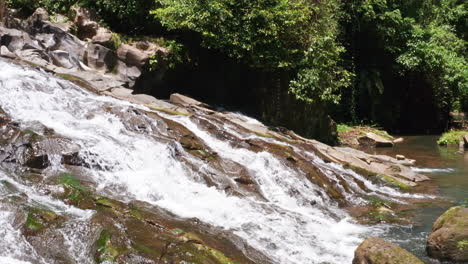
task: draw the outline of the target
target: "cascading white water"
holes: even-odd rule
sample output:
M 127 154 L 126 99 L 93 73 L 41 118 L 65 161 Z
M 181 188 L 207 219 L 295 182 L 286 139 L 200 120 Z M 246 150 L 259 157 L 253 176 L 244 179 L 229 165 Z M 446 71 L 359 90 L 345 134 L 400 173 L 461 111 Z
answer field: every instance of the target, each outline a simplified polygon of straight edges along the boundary
M 201 129 L 187 117 L 169 117 L 189 129 L 226 160 L 232 160 L 246 167 L 259 186 L 267 202 L 251 197 L 243 198 L 229 195 L 224 192 L 199 182 L 197 173 L 176 159 L 173 147 L 156 141 L 149 136 L 129 130 L 118 116 L 105 110 L 109 106 L 124 112 L 131 108 L 146 108 L 107 97 L 93 95 L 65 81 L 59 80 L 47 74 L 13 65 L 0 59 L 0 107 L 24 127 L 30 127 L 38 123 L 52 129 L 57 133 L 71 139 L 81 147 L 80 155 L 90 163 L 97 165 L 106 170 L 88 170 L 100 191 L 124 201 L 142 200 L 164 208 L 182 217 L 195 217 L 206 223 L 232 231 L 253 247 L 263 252 L 277 263 L 351 263 L 354 250 L 360 241 L 377 230 L 355 224 L 332 200 L 328 199 L 321 189 L 306 180 L 304 175 L 290 169 L 268 152 L 256 153 L 243 149 L 237 149 L 215 138 Z M 80 255 L 80 251 L 86 251 L 86 246 L 74 247 L 75 241 L 84 239 L 69 232 L 74 228 L 71 223 L 69 228 L 63 232 L 72 256 L 82 263 L 93 262 L 84 255 Z M 359 177 L 338 166 L 321 164 L 327 169 L 345 172 L 352 176 Z M 389 194 L 390 190 L 368 185 L 370 189 L 382 195 Z M 0 256 L 6 259 L 17 257 L 9 253 L 5 254 L 4 245 L 0 243 Z M 9 222 L 7 214 L 4 218 L 0 211 L 0 225 Z M 16 237 L 14 232 L 9 236 L 13 240 L 21 241 L 21 237 Z M 296 195 L 289 195 L 292 189 Z M 395 191 L 391 196 L 398 196 Z

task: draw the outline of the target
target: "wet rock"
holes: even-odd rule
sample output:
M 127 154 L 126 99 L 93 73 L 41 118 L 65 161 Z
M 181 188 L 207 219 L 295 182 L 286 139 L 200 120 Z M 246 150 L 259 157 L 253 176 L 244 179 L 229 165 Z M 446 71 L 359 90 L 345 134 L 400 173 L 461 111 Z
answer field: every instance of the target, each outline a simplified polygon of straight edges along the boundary
M 143 67 L 149 59 L 150 58 L 150 54 L 144 52 L 144 51 L 137 48 L 129 45 L 127 44 L 123 44 L 118 48 L 117 53 L 118 57 L 124 62 L 128 65 L 132 66 Z
M 323 159 L 342 164 L 352 169 L 365 176 L 374 177 L 378 176 L 385 182 L 396 187 L 403 189 L 408 189 L 415 186 L 420 182 L 430 180 L 427 176 L 415 172 L 409 167 L 405 166 L 405 164 L 398 160 L 387 156 L 377 155 L 371 155 L 355 149 L 349 148 L 345 148 L 331 147 L 319 142 L 311 140 L 310 142 L 318 155 L 323 158 Z
M 50 51 L 49 54 L 50 56 L 54 65 L 68 69 L 78 69 L 80 68 L 79 59 L 78 61 L 76 57 L 70 55 L 70 53 L 65 51 L 60 50 Z
M 404 138 L 400 138 L 402 137 L 398 138 L 394 140 L 393 141 L 394 144 L 400 143 L 404 142 Z
M 70 140 L 62 138 L 47 138 L 40 141 L 36 142 L 32 144 L 31 152 L 28 159 L 27 163 L 29 167 L 37 168 L 41 168 L 41 164 L 44 166 L 50 164 L 55 157 L 59 159 L 58 162 L 62 162 L 66 164 L 73 165 L 82 165 L 83 161 L 79 159 L 78 155 L 80 148 L 78 145 L 72 143 Z
M 380 147 L 393 147 L 394 143 L 390 140 L 371 132 L 368 132 L 365 136 L 358 138 L 360 145 Z
M 367 239 L 357 248 L 355 252 L 355 256 L 352 263 L 355 264 L 422 264 L 424 263 L 412 254 L 405 250 L 397 246 L 382 239 L 373 237 Z
M 174 104 L 177 104 L 187 106 L 200 106 L 204 105 L 203 103 L 187 96 L 176 93 L 175 94 L 171 94 L 170 97 L 169 101 Z
M 0 56 L 12 59 L 16 58 L 16 55 L 9 50 L 6 46 L 1 46 L 0 49 Z
M 87 66 L 93 69 L 103 72 L 103 73 L 112 72 L 116 70 L 118 59 L 114 52 L 107 48 L 101 45 L 97 44 L 89 44 L 85 53 L 84 62 Z
M 396 155 L 396 159 L 399 160 L 404 160 L 407 158 L 403 155 Z
M 458 206 L 450 209 L 437 219 L 433 226 L 432 231 L 428 239 L 426 249 L 429 256 L 442 260 L 445 260 L 457 262 L 464 262 L 468 261 L 468 208 Z

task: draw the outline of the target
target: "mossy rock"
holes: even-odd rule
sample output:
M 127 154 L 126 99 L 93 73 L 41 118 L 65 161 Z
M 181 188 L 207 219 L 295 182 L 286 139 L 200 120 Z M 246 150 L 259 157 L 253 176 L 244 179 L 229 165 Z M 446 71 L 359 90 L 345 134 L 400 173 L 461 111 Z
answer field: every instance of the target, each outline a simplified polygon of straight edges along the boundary
M 426 248 L 428 255 L 434 258 L 456 262 L 468 262 L 468 208 L 461 206 L 453 207 L 448 210 L 441 216 L 437 220 L 434 224 L 432 232 L 428 239 Z
M 91 191 L 81 183 L 81 181 L 74 174 L 70 173 L 63 173 L 59 175 L 59 181 L 58 183 L 64 187 L 64 193 L 59 198 L 64 200 L 67 203 L 75 206 L 82 209 L 95 209 L 96 205 Z
M 371 237 L 362 242 L 360 246 L 356 249 L 355 253 L 355 257 L 352 263 L 355 264 L 425 264 L 422 261 L 408 251 L 382 239 L 374 237 Z
M 30 207 L 26 209 L 26 220 L 23 228 L 23 232 L 26 236 L 35 235 L 44 230 L 50 227 L 57 227 L 64 221 L 64 217 L 63 217 L 48 209 L 36 207 Z

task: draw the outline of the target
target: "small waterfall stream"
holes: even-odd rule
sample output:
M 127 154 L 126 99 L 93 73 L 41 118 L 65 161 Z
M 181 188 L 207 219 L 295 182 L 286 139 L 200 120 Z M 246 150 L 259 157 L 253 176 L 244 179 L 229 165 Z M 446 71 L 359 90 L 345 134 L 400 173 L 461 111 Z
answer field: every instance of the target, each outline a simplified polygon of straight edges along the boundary
M 85 170 L 99 193 L 126 202 L 134 200 L 144 201 L 165 209 L 183 218 L 196 218 L 207 224 L 227 230 L 238 236 L 253 248 L 265 254 L 275 263 L 351 263 L 355 247 L 365 238 L 382 232 L 382 228 L 358 225 L 318 186 L 307 180 L 304 174 L 285 165 L 271 153 L 265 152 L 256 153 L 246 149 L 236 148 L 216 138 L 197 124 L 195 117 L 162 115 L 182 125 L 198 137 L 223 159 L 237 163 L 244 167 L 258 186 L 265 200 L 252 196 L 236 196 L 214 187 L 210 187 L 201 180 L 198 172 L 202 170 L 220 171 L 213 168 L 190 167 L 175 156 L 182 149 L 178 143 L 170 144 L 155 140 L 151 135 L 164 133 L 155 129 L 155 120 L 149 120 L 149 128 L 142 133 L 131 128 L 115 111 L 125 114 L 131 113 L 133 109 L 151 111 L 145 107 L 107 97 L 94 95 L 66 81 L 60 80 L 46 73 L 11 64 L 0 59 L 0 107 L 23 128 L 32 129 L 43 126 L 62 136 L 73 140 L 81 148 L 79 155 L 91 166 Z M 74 208 L 37 191 L 34 186 L 25 186 L 15 180 L 15 176 L 0 172 L 0 179 L 12 183 L 18 193 L 26 195 L 31 203 L 39 203 L 47 206 L 59 214 L 65 214 L 71 216 L 61 228 L 69 255 L 78 263 L 93 263 L 93 257 L 89 251 L 94 238 L 87 222 L 94 211 Z M 0 235 L 4 238 L 0 243 L 0 263 L 47 263 L 51 261 L 38 255 L 13 224 L 12 209 L 3 207 L 0 201 Z M 400 192 L 388 187 L 378 186 L 359 175 L 336 164 L 325 163 L 313 154 L 301 153 L 332 178 L 337 173 L 345 179 L 359 178 L 373 194 L 397 201 L 401 198 L 418 198 L 419 196 Z M 346 193 L 346 198 L 356 204 L 364 203 L 358 195 L 364 192 L 359 186 L 350 184 L 351 190 Z M 52 166 L 55 171 L 67 171 L 62 164 L 57 163 Z M 0 199 L 5 199 L 9 194 L 0 189 Z M 226 126 L 221 128 L 235 135 L 233 128 Z M 192 164 L 201 164 L 194 160 Z

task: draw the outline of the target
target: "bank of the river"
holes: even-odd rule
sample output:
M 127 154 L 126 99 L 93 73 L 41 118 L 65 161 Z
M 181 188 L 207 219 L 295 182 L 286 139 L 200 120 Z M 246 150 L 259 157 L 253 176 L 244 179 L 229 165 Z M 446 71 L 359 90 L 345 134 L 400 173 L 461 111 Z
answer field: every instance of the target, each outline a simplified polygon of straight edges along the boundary
M 458 153 L 458 147 L 454 146 L 438 146 L 436 143 L 438 136 L 406 136 L 404 143 L 396 145 L 392 148 L 376 148 L 368 151 L 374 154 L 383 154 L 393 156 L 400 154 L 417 161 L 414 168 L 416 170 L 424 173 L 429 176 L 438 187 L 440 196 L 448 202 L 444 203 L 431 204 L 424 208 L 418 209 L 413 225 L 409 227 L 390 227 L 386 235 L 388 240 L 392 241 L 409 250 L 428 263 L 440 263 L 427 257 L 425 250 L 426 240 L 436 219 L 446 211 L 450 207 L 456 205 L 468 205 L 468 151 L 463 154 Z

